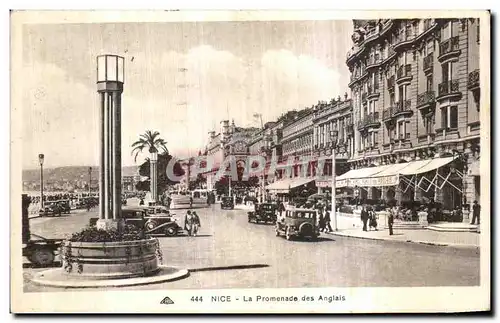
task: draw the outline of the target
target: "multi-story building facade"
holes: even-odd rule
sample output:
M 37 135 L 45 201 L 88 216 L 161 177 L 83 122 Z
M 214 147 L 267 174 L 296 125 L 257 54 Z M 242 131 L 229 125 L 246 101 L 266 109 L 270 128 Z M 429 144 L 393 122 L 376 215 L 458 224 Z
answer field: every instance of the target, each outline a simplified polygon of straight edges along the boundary
M 350 88 L 352 93 L 353 119 L 355 125 L 353 155 L 349 161 L 352 169 L 379 166 L 420 161 L 441 158 L 439 163 L 433 161 L 435 168 L 428 165 L 411 175 L 411 179 L 404 188 L 377 183 L 365 189 L 365 197 L 374 199 L 395 197 L 399 200 L 420 200 L 424 197 L 443 203 L 445 207 L 450 208 L 479 199 L 479 132 L 480 128 L 479 117 L 480 102 L 479 93 L 479 19 L 415 19 L 399 20 L 387 19 L 354 21 L 353 48 L 349 51 L 346 62 L 351 72 Z M 388 171 L 382 171 L 373 175 L 385 175 Z
M 223 120 L 221 123 L 221 128 L 218 134 L 214 131 L 210 132 L 209 141 L 205 148 L 203 155 L 206 155 L 211 169 L 204 174 L 206 181 L 206 188 L 210 190 L 214 189 L 217 174 L 225 159 L 229 156 L 235 156 L 238 168 L 245 167 L 246 157 L 250 155 L 249 144 L 255 133 L 259 129 L 253 128 L 246 128 L 236 127 L 234 120 L 230 125 L 228 120 Z
M 325 190 L 329 191 L 331 187 L 332 165 L 332 142 L 331 131 L 337 131 L 335 154 L 335 172 L 337 176 L 345 173 L 348 169 L 347 161 L 351 158 L 354 147 L 354 132 L 352 114 L 352 100 L 345 94 L 343 101 L 340 97 L 333 99 L 328 103 L 323 102 L 315 107 L 314 111 L 313 126 L 313 175 L 316 175 L 316 185 L 320 194 Z M 324 160 L 324 168 L 322 174 L 316 174 L 317 165 L 319 160 Z
M 302 165 L 300 162 L 300 157 L 313 157 L 313 129 L 314 109 L 309 108 L 300 111 L 289 121 L 283 126 L 283 135 L 281 143 L 282 147 L 282 161 L 289 161 L 293 160 L 295 164 L 291 173 L 291 177 L 297 177 L 304 173 L 311 175 L 310 170 L 302 169 L 305 167 L 309 168 L 308 163 Z M 286 175 L 286 171 L 283 167 L 278 167 L 278 175 L 281 179 Z

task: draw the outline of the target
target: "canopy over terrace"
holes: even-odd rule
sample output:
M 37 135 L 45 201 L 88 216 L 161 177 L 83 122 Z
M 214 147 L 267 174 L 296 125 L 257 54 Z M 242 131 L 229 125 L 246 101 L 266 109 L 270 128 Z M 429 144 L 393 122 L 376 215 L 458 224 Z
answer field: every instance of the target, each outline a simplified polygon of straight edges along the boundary
M 290 189 L 296 188 L 314 181 L 314 178 L 302 177 L 298 177 L 294 178 L 286 178 L 275 182 L 267 186 L 266 185 L 266 190 L 272 191 L 278 193 L 288 193 Z
M 336 180 L 336 187 L 372 187 L 395 186 L 399 185 L 401 179 L 405 176 L 411 176 L 426 173 L 435 170 L 452 162 L 456 157 L 447 157 L 443 158 L 438 158 L 387 165 L 364 168 L 352 170 L 340 176 Z

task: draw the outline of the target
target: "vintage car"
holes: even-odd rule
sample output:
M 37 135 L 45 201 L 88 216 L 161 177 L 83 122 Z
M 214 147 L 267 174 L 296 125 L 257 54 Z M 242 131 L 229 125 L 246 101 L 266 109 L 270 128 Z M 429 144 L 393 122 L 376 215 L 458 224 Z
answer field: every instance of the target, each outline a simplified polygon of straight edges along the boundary
M 276 236 L 284 235 L 287 240 L 290 240 L 294 237 L 298 237 L 302 238 L 307 237 L 314 240 L 320 235 L 318 226 L 316 220 L 316 212 L 315 210 L 299 208 L 292 208 L 285 210 L 284 214 L 277 220 L 275 230 Z
M 70 202 L 69 200 L 62 200 L 58 202 L 58 205 L 61 209 L 61 213 L 65 214 L 69 214 L 71 213 L 71 209 Z
M 277 205 L 273 203 L 262 203 L 260 204 L 255 204 L 255 210 L 253 211 L 248 212 L 248 222 L 252 222 L 257 223 L 261 222 L 268 223 L 266 222 L 276 223 L 276 219 Z
M 45 203 L 44 201 L 44 206 L 39 211 L 39 215 L 42 216 L 57 216 L 63 213 L 63 210 L 59 204 L 59 201 L 46 201 Z
M 121 218 L 125 220 L 125 224 L 136 227 L 137 229 L 144 230 L 145 235 L 155 235 L 159 234 L 171 237 L 180 234 L 183 230 L 171 213 L 150 213 L 150 207 L 123 207 L 121 214 Z M 95 225 L 97 218 L 90 218 L 90 225 Z
M 231 196 L 223 196 L 221 199 L 221 209 L 234 209 L 234 204 L 233 197 Z

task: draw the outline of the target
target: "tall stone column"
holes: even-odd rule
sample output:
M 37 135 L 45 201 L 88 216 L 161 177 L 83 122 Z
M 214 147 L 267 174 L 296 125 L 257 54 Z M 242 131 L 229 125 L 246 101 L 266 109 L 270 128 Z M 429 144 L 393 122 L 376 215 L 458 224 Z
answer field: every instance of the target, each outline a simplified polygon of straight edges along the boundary
M 97 89 L 100 99 L 100 108 L 99 112 L 100 118 L 100 158 L 99 162 L 100 166 L 99 184 L 100 190 L 99 203 L 100 201 L 99 214 L 99 219 L 97 223 L 97 227 L 105 230 L 120 228 L 121 208 L 121 95 L 123 91 L 124 69 L 124 62 L 123 58 L 115 55 L 103 55 L 97 57 Z
M 151 176 L 150 183 L 150 188 L 151 198 L 152 202 L 156 202 L 158 197 L 157 190 L 157 159 L 158 157 L 157 152 L 152 152 L 150 158 L 150 178 Z

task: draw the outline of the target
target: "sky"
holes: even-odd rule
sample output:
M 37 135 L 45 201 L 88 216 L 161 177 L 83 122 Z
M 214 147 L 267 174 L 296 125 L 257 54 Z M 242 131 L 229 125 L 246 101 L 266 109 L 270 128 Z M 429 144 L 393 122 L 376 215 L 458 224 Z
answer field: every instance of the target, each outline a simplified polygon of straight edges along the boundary
M 125 82 L 122 97 L 122 166 L 141 164 L 147 154 L 140 154 L 135 163 L 130 146 L 146 130 L 159 131 L 172 155 L 179 157 L 194 155 L 208 142 L 208 131 L 219 131 L 221 119 L 234 120 L 237 126 L 259 126 L 260 122 L 252 116 L 260 112 L 264 122 L 273 121 L 285 111 L 309 107 L 321 100 L 326 100 L 349 93 L 348 84 L 349 74 L 345 61 L 346 54 L 351 45 L 352 21 L 348 20 L 324 21 L 171 22 L 163 23 L 57 24 L 39 24 L 25 25 L 23 31 L 23 149 L 23 169 L 38 168 L 38 153 L 45 153 L 45 167 L 81 165 L 98 165 L 98 146 L 99 102 L 96 90 L 96 55 L 117 54 L 125 57 Z

